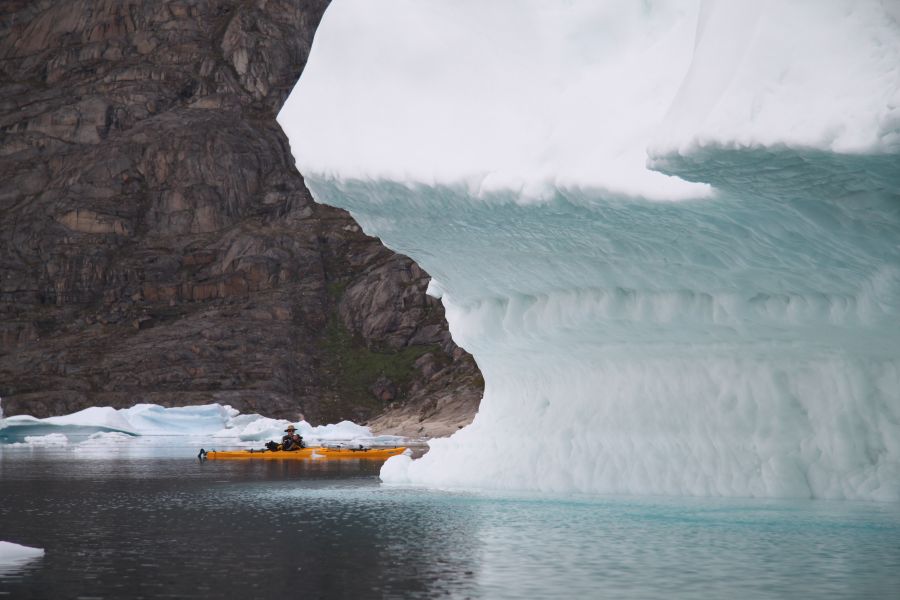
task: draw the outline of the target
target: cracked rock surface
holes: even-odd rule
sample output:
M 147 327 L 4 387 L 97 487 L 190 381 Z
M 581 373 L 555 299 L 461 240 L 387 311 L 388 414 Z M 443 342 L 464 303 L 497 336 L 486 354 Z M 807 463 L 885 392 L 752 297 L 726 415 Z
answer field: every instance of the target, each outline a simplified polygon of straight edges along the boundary
M 345 212 L 314 203 L 293 163 L 286 138 L 273 119 L 304 66 L 326 0 L 7 0 L 0 5 L 0 396 L 5 414 L 55 415 L 99 405 L 122 407 L 145 401 L 171 406 L 218 402 L 249 412 L 295 419 L 300 415 L 315 423 L 347 419 L 372 423 L 376 430 L 415 435 L 443 435 L 472 420 L 484 384 L 472 358 L 451 341 L 440 302 L 424 296 L 428 275 L 407 258 L 388 251 L 376 239 L 365 236 Z

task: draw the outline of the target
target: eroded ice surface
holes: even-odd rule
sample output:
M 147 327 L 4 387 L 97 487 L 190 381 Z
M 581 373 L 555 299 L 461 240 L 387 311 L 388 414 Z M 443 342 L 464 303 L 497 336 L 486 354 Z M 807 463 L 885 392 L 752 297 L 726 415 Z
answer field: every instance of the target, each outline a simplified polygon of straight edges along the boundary
M 381 471 L 384 481 L 453 486 L 621 493 L 900 499 L 900 68 L 900 11 L 893 1 L 853 0 L 777 2 L 458 0 L 440 2 L 335 0 L 323 17 L 307 67 L 279 117 L 315 199 L 348 209 L 369 233 L 419 262 L 433 277 L 431 292 L 442 298 L 455 341 L 473 353 L 486 379 L 485 395 L 474 423 L 448 439 L 436 440 L 423 459 L 392 458 Z

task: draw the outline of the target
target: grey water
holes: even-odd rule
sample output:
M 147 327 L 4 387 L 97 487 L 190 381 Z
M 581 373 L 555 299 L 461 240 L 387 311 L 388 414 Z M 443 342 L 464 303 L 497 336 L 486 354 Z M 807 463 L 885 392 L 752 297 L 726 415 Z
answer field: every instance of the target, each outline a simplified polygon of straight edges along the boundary
M 537 496 L 437 490 L 386 486 L 378 478 L 380 463 L 363 461 L 209 461 L 202 464 L 188 449 L 164 451 L 161 456 L 78 456 L 71 452 L 20 448 L 0 450 L 0 540 L 46 549 L 45 556 L 12 570 L 0 570 L 0 597 L 21 598 L 438 598 L 900 598 L 900 506 L 892 504 L 786 500 Z

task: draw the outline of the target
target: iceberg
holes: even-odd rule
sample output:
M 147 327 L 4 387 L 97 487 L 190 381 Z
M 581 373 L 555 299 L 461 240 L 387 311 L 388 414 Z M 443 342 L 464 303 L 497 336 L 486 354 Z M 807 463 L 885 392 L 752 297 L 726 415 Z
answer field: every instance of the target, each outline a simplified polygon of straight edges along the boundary
M 0 418 L 0 443 L 13 443 L 26 441 L 26 437 L 68 436 L 87 437 L 99 433 L 115 433 L 133 436 L 166 435 L 211 435 L 232 426 L 231 421 L 239 412 L 229 406 L 214 404 L 200 406 L 168 408 L 151 404 L 138 404 L 130 408 L 120 409 L 109 407 L 90 407 L 72 414 L 41 419 L 26 415 L 20 415 Z
M 474 423 L 446 439 L 433 440 L 423 458 L 392 457 L 380 472 L 384 482 L 554 492 L 900 500 L 900 102 L 900 13 L 895 2 L 859 0 L 736 3 L 707 0 L 500 0 L 494 1 L 335 0 L 325 12 L 305 70 L 278 117 L 315 200 L 347 209 L 368 233 L 415 260 L 434 277 L 428 292 L 442 300 L 454 340 L 473 354 L 485 378 L 485 393 Z

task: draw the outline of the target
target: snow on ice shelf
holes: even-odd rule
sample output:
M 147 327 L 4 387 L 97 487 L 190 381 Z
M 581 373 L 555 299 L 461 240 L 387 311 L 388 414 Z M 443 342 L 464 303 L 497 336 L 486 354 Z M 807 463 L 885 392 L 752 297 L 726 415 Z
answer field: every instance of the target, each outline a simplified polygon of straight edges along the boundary
M 455 341 L 473 353 L 486 379 L 485 395 L 474 423 L 447 439 L 436 440 L 422 459 L 393 458 L 381 470 L 385 482 L 578 492 L 900 499 L 900 69 L 900 11 L 890 2 L 854 0 L 743 3 L 679 1 L 455 1 L 438 2 L 335 0 L 322 20 L 306 70 L 278 118 L 315 199 L 348 209 L 367 231 L 421 264 L 433 277 L 431 292 L 443 300 Z

